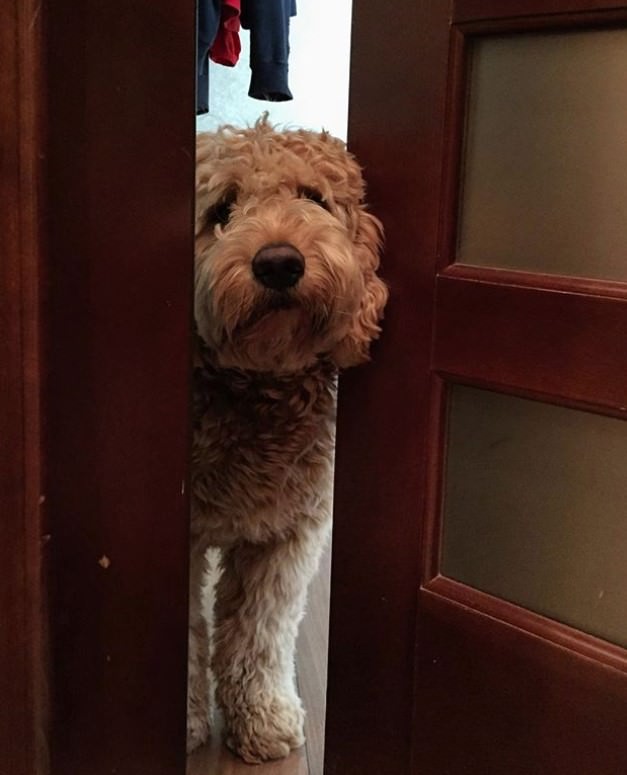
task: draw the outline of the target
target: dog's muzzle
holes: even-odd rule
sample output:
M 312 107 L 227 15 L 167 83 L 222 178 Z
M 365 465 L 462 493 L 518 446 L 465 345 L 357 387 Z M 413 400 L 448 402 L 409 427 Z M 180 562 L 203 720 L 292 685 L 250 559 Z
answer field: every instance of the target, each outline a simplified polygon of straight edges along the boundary
M 257 252 L 252 261 L 252 271 L 257 281 L 267 288 L 274 290 L 285 290 L 296 285 L 304 274 L 305 268 L 305 260 L 301 253 L 293 246 L 287 243 L 268 244 Z

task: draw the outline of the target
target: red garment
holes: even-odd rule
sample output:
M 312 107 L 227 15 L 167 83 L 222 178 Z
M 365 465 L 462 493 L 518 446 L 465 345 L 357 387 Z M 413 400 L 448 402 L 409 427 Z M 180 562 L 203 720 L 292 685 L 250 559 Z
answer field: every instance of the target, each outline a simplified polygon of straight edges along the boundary
M 239 36 L 240 24 L 241 0 L 222 0 L 220 24 L 216 37 L 209 53 L 211 60 L 219 64 L 227 66 L 234 66 L 238 61 L 241 48 Z

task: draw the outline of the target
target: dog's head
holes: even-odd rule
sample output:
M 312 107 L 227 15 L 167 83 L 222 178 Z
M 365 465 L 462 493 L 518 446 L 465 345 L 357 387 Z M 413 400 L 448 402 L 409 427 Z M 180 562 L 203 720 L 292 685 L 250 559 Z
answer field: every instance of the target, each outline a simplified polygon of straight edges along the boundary
M 378 336 L 380 320 L 388 291 L 376 274 L 382 237 L 381 223 L 363 206 L 364 184 L 359 167 L 342 142 L 326 134 L 301 130 L 277 132 L 263 119 L 252 128 L 240 130 L 230 127 L 198 136 L 197 169 L 195 314 L 199 333 L 213 352 L 218 366 L 260 371 L 297 372 L 315 363 L 318 358 L 328 358 L 341 368 L 367 360 L 370 341 Z

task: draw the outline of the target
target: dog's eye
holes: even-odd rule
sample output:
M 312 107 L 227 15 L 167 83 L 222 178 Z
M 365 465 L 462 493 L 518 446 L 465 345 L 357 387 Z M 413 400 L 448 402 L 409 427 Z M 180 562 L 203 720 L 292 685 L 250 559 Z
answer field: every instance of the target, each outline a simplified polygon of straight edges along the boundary
M 213 223 L 217 224 L 226 225 L 229 220 L 232 208 L 236 200 L 236 192 L 229 191 L 224 197 L 211 208 L 208 215 L 208 220 Z
M 330 211 L 329 205 L 320 192 L 315 189 L 307 187 L 301 187 L 298 192 L 299 197 L 302 198 L 307 199 L 317 204 L 328 211 Z

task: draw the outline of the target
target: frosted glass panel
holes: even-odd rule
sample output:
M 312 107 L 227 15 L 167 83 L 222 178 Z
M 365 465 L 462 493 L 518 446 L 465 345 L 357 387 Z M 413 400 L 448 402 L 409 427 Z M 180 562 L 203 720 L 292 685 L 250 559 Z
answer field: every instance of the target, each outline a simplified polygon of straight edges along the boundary
M 620 420 L 471 388 L 454 386 L 450 401 L 447 463 L 444 506 L 443 571 L 444 575 L 627 647 L 627 422 Z
M 627 29 L 510 36 L 478 39 L 473 45 L 467 119 L 457 260 L 468 264 L 598 278 L 627 280 Z

